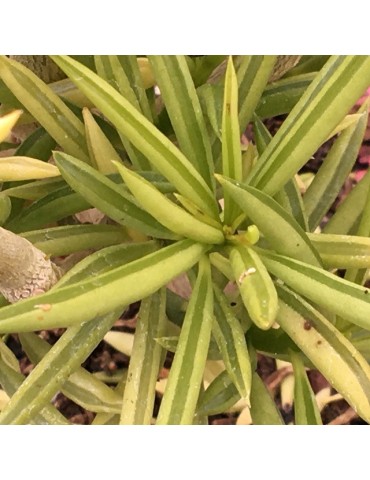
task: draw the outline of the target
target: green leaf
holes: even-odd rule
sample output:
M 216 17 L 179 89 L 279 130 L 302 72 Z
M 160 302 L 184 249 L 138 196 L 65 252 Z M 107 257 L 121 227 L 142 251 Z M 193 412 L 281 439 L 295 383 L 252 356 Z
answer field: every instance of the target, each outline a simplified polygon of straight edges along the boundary
M 370 297 L 368 289 L 356 285 L 321 269 L 287 257 L 282 256 L 265 251 L 258 250 L 268 270 L 296 291 L 321 306 L 339 315 L 352 323 L 354 323 L 366 329 L 370 329 Z
M 140 106 L 126 74 L 121 64 L 118 56 L 112 55 L 95 55 L 95 63 L 98 75 L 105 80 L 116 90 L 133 105 L 136 110 L 140 112 Z M 149 163 L 145 156 L 130 143 L 124 135 L 120 134 L 120 138 L 133 165 L 138 169 L 149 169 Z
M 365 420 L 369 422 L 370 414 L 370 368 L 367 362 L 344 335 L 339 332 L 329 321 L 302 298 L 285 288 L 278 287 L 280 300 L 277 321 L 314 365 L 325 377 L 329 382 Z M 341 303 L 345 303 L 347 299 L 342 297 Z
M 182 194 L 193 201 L 200 209 L 214 218 L 218 217 L 218 207 L 211 191 L 199 173 L 174 144 L 166 137 L 113 88 L 92 72 L 66 56 L 52 56 L 53 60 L 60 66 L 74 82 L 94 103 L 99 110 L 115 125 L 117 129 L 131 141 L 133 145 L 145 155 L 154 167 L 167 178 L 178 190 Z
M 43 197 L 29 206 L 24 208 L 18 215 L 13 217 L 6 223 L 5 227 L 10 230 L 16 233 L 40 228 L 55 221 L 60 220 L 68 216 L 87 209 L 91 206 L 87 201 L 78 194 L 71 192 L 69 185 L 59 188 Z
M 342 269 L 349 268 L 370 268 L 370 238 L 366 237 L 345 235 L 329 234 L 308 234 L 309 239 L 317 250 L 324 264 L 325 268 L 338 268 Z
M 4 157 L 0 159 L 0 182 L 15 181 L 19 181 L 55 177 L 60 175 L 59 170 L 53 165 L 42 161 L 27 157 L 16 156 Z
M 341 133 L 330 150 L 324 162 L 315 176 L 304 195 L 303 200 L 306 212 L 309 218 L 309 227 L 312 232 L 318 226 L 338 195 L 357 158 L 358 152 L 361 145 L 367 124 L 368 112 L 363 113 L 355 124 L 348 127 Z
M 0 333 L 28 331 L 64 327 L 82 323 L 96 317 L 105 315 L 116 309 L 139 300 L 153 293 L 167 283 L 173 278 L 192 267 L 207 250 L 208 246 L 195 243 L 189 240 L 184 240 L 164 248 L 154 253 L 105 273 L 78 283 L 78 285 L 67 286 L 11 305 L 0 310 Z
M 221 224 L 216 228 L 199 220 L 171 201 L 151 184 L 139 175 L 120 164 L 115 163 L 116 166 L 126 184 L 144 210 L 154 217 L 160 223 L 170 231 L 180 236 L 184 236 L 192 239 L 196 241 L 212 244 L 213 243 L 220 244 L 224 242 L 224 237 Z
M 25 376 L 12 368 L 3 360 L 2 355 L 4 353 L 2 348 L 0 358 L 0 384 L 9 396 L 10 397 L 18 390 L 25 380 Z M 52 405 L 45 405 L 36 416 L 35 414 L 31 423 L 38 425 L 68 425 L 69 423 L 63 415 Z M 12 353 L 9 348 L 9 353 Z
M 15 155 L 18 156 L 26 156 L 45 161 L 49 160 L 52 154 L 52 150 L 56 147 L 56 142 L 44 128 L 39 127 L 27 137 L 17 149 L 16 148 Z
M 284 422 L 274 400 L 263 381 L 255 371 L 252 378 L 251 405 L 250 412 L 254 425 L 284 425 Z
M 230 56 L 226 72 L 222 122 L 222 170 L 224 175 L 238 181 L 242 181 L 242 160 L 240 138 L 240 130 L 238 118 L 238 85 L 235 70 Z M 240 209 L 233 198 L 226 190 L 224 193 L 224 223 L 231 226 L 235 219 L 240 213 Z
M 145 73 L 151 73 L 146 77 L 152 76 L 152 72 L 147 58 L 138 58 L 133 55 L 122 55 L 118 57 L 121 65 L 137 98 L 140 107 L 140 111 L 151 121 L 153 121 L 153 116 L 146 92 L 146 88 L 153 85 L 153 80 L 150 81 L 151 85 L 144 85 L 145 81 Z
M 289 78 L 285 78 L 267 86 L 262 95 L 256 109 L 256 113 L 261 119 L 269 118 L 289 113 L 297 103 L 315 77 L 317 73 L 307 73 Z
M 270 329 L 275 320 L 277 309 L 277 296 L 275 288 L 271 278 L 260 258 L 259 255 L 250 248 L 245 246 L 236 246 L 230 248 L 229 258 L 236 282 L 245 306 L 252 321 L 260 328 L 264 330 Z
M 197 414 L 210 416 L 211 415 L 215 415 L 223 413 L 233 406 L 240 398 L 240 395 L 238 391 L 226 370 L 224 370 L 211 383 L 200 398 L 197 408 Z
M 341 120 L 370 83 L 370 57 L 364 56 L 333 56 L 326 64 L 307 89 L 265 151 L 250 176 L 249 180 L 252 186 L 262 189 L 267 193 L 273 195 L 303 166 Z
M 19 198 L 26 200 L 36 200 L 66 185 L 64 181 L 61 177 L 47 179 L 34 181 L 25 183 L 18 186 L 8 186 L 11 188 L 4 188 L 0 195 L 1 196 L 5 194 L 10 197 Z
M 157 419 L 157 425 L 170 424 L 193 424 L 195 412 L 207 357 L 208 347 L 210 342 L 213 319 L 213 295 L 210 264 L 207 258 L 204 256 L 200 259 L 198 276 L 192 294 L 181 331 L 178 345 L 173 362 Z
M 112 312 L 107 315 L 98 317 L 83 324 L 68 329 L 50 351 L 36 366 L 31 373 L 14 394 L 0 415 L 0 424 L 4 425 L 15 424 L 27 424 L 52 398 L 61 387 L 65 381 L 81 364 L 91 353 L 101 340 L 105 333 L 111 328 L 120 312 Z
M 91 254 L 79 262 L 66 272 L 53 288 L 58 288 L 85 280 L 90 277 L 95 277 L 100 274 L 102 274 L 121 266 L 143 257 L 158 250 L 159 244 L 154 241 L 145 241 L 147 242 L 124 243 L 105 248 Z
M 240 100 L 239 107 L 239 118 L 240 132 L 242 134 L 248 123 L 252 120 L 253 114 L 273 70 L 277 57 L 272 55 L 263 56 L 255 55 L 249 55 L 241 57 L 241 62 L 237 70 L 237 74 L 239 89 L 239 96 Z
M 334 214 L 329 220 L 322 230 L 324 234 L 347 234 L 351 233 L 359 221 L 367 200 L 367 198 L 370 186 L 370 170 L 368 170 L 364 177 L 360 181 L 351 191 L 341 204 L 339 205 Z
M 81 251 L 92 248 L 97 249 L 111 245 L 121 243 L 128 240 L 128 235 L 123 227 L 112 225 L 97 225 L 87 224 L 85 225 L 71 225 L 49 228 L 22 233 L 21 236 L 27 239 L 36 247 L 48 255 L 59 256 L 67 255 L 74 252 Z
M 215 320 L 213 326 L 213 334 L 215 338 L 222 356 L 228 374 L 237 388 L 242 398 L 249 404 L 249 400 L 252 378 L 252 374 L 250 360 L 243 330 L 239 321 L 235 316 L 231 308 L 227 299 L 219 288 L 215 285 L 213 285 L 215 296 Z
M 8 218 L 11 213 L 12 206 L 11 201 L 9 197 L 5 195 L 0 195 L 0 226 L 4 225 Z
M 165 313 L 166 290 L 163 287 L 162 290 L 142 301 L 135 332 L 134 343 L 129 366 L 126 385 L 123 397 L 120 424 L 129 425 L 150 425 L 153 415 L 153 409 L 154 405 L 156 384 L 163 357 L 161 347 L 155 340 L 158 336 L 162 336 L 165 331 L 167 321 Z
M 149 57 L 150 62 L 163 99 L 181 150 L 201 175 L 210 188 L 214 189 L 214 181 L 212 174 L 214 169 L 211 146 L 207 132 L 200 103 L 185 57 L 178 55 L 154 55 Z
M 10 134 L 12 130 L 18 121 L 20 116 L 23 114 L 22 110 L 15 110 L 0 117 L 0 143 L 2 143 Z
M 275 196 L 275 200 L 294 218 L 304 231 L 308 231 L 308 224 L 306 212 L 305 212 L 301 194 L 295 178 L 291 178 Z M 261 155 L 271 141 L 272 137 L 263 123 L 257 115 L 254 115 L 253 129 L 258 152 Z
M 230 194 L 248 216 L 248 217 L 258 228 L 262 232 L 272 248 L 278 252 L 304 261 L 314 265 L 320 265 L 321 263 L 318 255 L 301 226 L 292 219 L 290 215 L 273 199 L 257 189 L 217 175 L 217 178 L 223 186 L 224 190 Z
M 298 354 L 291 353 L 291 360 L 294 372 L 294 403 L 295 425 L 322 425 L 322 422 L 319 409 L 311 386 L 307 376 L 303 362 Z
M 0 77 L 22 104 L 31 114 L 57 142 L 66 152 L 77 157 L 86 162 L 89 161 L 85 139 L 83 124 L 64 103 L 46 84 L 27 68 L 17 62 L 1 56 L 0 61 Z
M 107 174 L 115 172 L 115 169 L 111 162 L 112 160 L 121 161 L 120 157 L 110 142 L 101 129 L 91 113 L 88 109 L 84 108 L 83 110 L 83 114 L 85 125 L 86 137 L 88 149 L 93 166 L 103 174 Z
M 120 395 L 114 393 L 114 391 L 97 378 L 91 373 L 81 367 L 75 370 L 64 383 L 61 388 L 61 392 L 68 398 L 85 409 L 94 412 L 98 412 L 119 413 L 121 409 L 122 399 Z M 34 333 L 21 333 L 19 337 L 24 351 L 34 365 L 39 363 L 46 354 L 51 350 L 52 346 L 47 342 Z
M 57 165 L 64 178 L 71 186 L 75 190 L 93 206 L 97 208 L 114 220 L 119 223 L 131 227 L 151 236 L 172 239 L 177 237 L 166 229 L 149 214 L 138 205 L 134 198 L 121 187 L 117 185 L 96 170 L 82 162 L 68 155 L 59 152 L 55 152 L 54 156 Z

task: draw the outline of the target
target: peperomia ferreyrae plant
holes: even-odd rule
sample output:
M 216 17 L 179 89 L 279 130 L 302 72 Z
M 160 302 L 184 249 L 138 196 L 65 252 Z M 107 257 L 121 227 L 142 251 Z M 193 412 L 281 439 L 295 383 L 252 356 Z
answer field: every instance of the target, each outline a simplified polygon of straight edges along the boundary
M 328 214 L 356 160 L 367 125 L 369 104 L 365 101 L 356 112 L 352 107 L 370 84 L 370 56 L 301 57 L 297 56 L 92 56 L 55 56 L 39 61 L 37 57 L 0 58 L 0 136 L 2 155 L 0 162 L 0 241 L 0 384 L 6 399 L 1 406 L 0 424 L 66 424 L 70 422 L 51 402 L 58 391 L 95 415 L 92 424 L 207 424 L 209 416 L 227 411 L 240 401 L 254 424 L 284 424 L 281 413 L 256 370 L 258 354 L 293 364 L 295 424 L 320 424 L 323 418 L 305 370 L 317 369 L 365 422 L 370 422 L 370 292 L 366 284 L 370 258 L 370 177 L 368 172 L 333 214 Z M 114 386 L 81 366 L 103 339 L 130 355 L 129 370 L 119 371 Z M 141 301 L 134 337 L 111 329 L 130 304 Z M 26 379 L 7 340 L 15 333 L 34 368 Z M 301 170 L 328 139 L 331 146 L 319 170 L 308 179 Z M 34 332 L 59 328 L 66 329 L 53 347 Z M 167 351 L 175 353 L 165 386 L 157 379 Z M 278 132 L 271 136 L 264 120 L 285 115 Z M 163 394 L 157 414 L 152 413 L 157 392 Z M 86 220 L 86 210 L 95 208 L 93 220 Z

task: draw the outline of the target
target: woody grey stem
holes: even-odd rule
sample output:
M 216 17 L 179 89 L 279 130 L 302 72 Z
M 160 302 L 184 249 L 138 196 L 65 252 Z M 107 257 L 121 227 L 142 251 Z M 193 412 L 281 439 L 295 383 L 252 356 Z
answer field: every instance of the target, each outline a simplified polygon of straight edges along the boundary
M 0 292 L 9 302 L 13 303 L 19 300 L 42 293 L 50 289 L 57 281 L 61 275 L 61 270 L 41 251 L 35 247 L 27 240 L 5 229 L 0 227 Z

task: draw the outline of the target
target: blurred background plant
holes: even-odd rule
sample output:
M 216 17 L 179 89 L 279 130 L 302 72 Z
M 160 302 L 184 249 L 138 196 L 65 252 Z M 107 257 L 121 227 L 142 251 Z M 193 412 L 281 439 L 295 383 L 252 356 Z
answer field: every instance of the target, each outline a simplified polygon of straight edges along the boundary
M 225 418 L 239 424 L 306 424 L 370 422 L 370 301 L 366 281 L 370 262 L 368 173 L 351 174 L 367 135 L 368 103 L 362 96 L 370 84 L 370 58 L 365 56 L 148 56 L 19 56 L 0 58 L 0 180 L 2 184 L 0 195 L 0 306 L 0 424 L 152 424 L 207 424 Z M 324 411 L 332 404 L 341 405 L 336 419 L 328 418 Z M 349 179 L 358 185 L 348 189 Z

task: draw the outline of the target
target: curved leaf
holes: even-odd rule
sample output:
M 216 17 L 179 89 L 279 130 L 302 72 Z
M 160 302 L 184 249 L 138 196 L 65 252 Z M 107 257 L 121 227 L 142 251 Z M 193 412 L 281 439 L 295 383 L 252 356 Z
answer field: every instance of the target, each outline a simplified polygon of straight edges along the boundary
M 214 169 L 211 146 L 207 132 L 200 103 L 195 88 L 185 57 L 178 55 L 151 55 L 149 59 L 169 116 L 181 150 L 187 158 L 194 166 L 212 190 L 214 187 L 214 181 L 212 174 Z
M 60 175 L 60 173 L 57 167 L 53 165 L 40 160 L 27 157 L 17 156 L 13 156 L 7 157 L 0 158 L 0 182 L 14 181 L 18 181 L 56 177 Z
M 114 220 L 121 224 L 131 227 L 151 236 L 170 239 L 177 238 L 174 234 L 165 228 L 137 204 L 134 198 L 122 188 L 91 167 L 80 161 L 68 155 L 56 151 L 54 155 L 56 163 L 61 173 L 65 179 L 71 186 L 75 190 L 93 206 L 97 208 Z
M 224 242 L 224 237 L 221 224 L 216 228 L 199 220 L 171 201 L 151 184 L 139 175 L 120 164 L 116 163 L 115 164 L 125 182 L 141 206 L 159 222 L 170 231 L 177 235 L 187 237 L 197 241 L 211 244 L 213 243 L 220 244 Z
M 285 288 L 279 287 L 279 295 L 282 300 L 279 303 L 278 322 L 299 347 L 302 351 L 321 372 L 334 388 L 344 396 L 362 418 L 369 422 L 370 414 L 370 368 L 367 362 L 354 347 L 349 340 L 342 335 L 329 321 L 302 298 Z
M 229 255 L 230 261 L 236 282 L 245 306 L 252 321 L 261 329 L 266 330 L 272 326 L 275 320 L 277 309 L 277 296 L 275 288 L 271 278 L 264 265 L 256 252 L 250 248 L 243 246 L 231 247 Z
M 252 171 L 249 180 L 250 184 L 272 195 L 279 191 L 284 185 L 308 160 L 342 119 L 370 83 L 370 56 L 333 56 L 326 64 L 307 89 L 271 142 Z
M 323 270 L 293 259 L 275 254 L 266 251 L 258 250 L 268 270 L 292 288 L 319 305 L 366 329 L 370 329 L 370 292 L 367 288 L 359 286 Z
M 118 267 L 113 270 L 70 286 L 50 291 L 42 295 L 5 307 L 0 310 L 0 333 L 28 331 L 64 327 L 82 323 L 139 300 L 153 293 L 176 276 L 192 267 L 207 250 L 209 246 L 198 244 L 187 239 L 176 243 L 128 264 Z
M 292 219 L 290 215 L 274 200 L 263 192 L 247 185 L 238 183 L 231 179 L 227 179 L 218 175 L 217 178 L 226 190 L 247 215 L 250 220 L 260 229 L 273 249 L 280 253 L 285 254 L 317 266 L 321 265 L 320 258 L 308 238 L 301 226 Z
M 229 305 L 229 303 L 220 289 L 214 285 L 213 286 L 215 293 L 215 319 L 213 327 L 213 334 L 215 338 L 222 356 L 228 374 L 237 388 L 242 398 L 249 404 L 249 399 L 252 377 L 251 365 L 246 342 L 243 330 L 239 321 L 235 316 Z
M 159 336 L 163 336 L 167 322 L 165 312 L 166 291 L 164 287 L 162 290 L 143 300 L 140 309 L 136 327 L 134 341 L 122 403 L 122 408 L 120 420 L 120 424 L 129 425 L 150 425 L 153 415 L 153 409 L 154 405 L 156 384 L 163 357 L 162 352 L 162 347 L 154 340 Z
M 74 82 L 94 103 L 109 120 L 115 125 L 117 129 L 131 141 L 134 146 L 144 154 L 155 168 L 159 171 L 186 197 L 192 200 L 202 210 L 214 218 L 218 217 L 218 208 L 211 191 L 199 173 L 171 141 L 166 137 L 124 98 L 108 84 L 88 69 L 67 56 L 52 56 L 53 59 Z
M 21 236 L 30 241 L 33 245 L 47 254 L 55 256 L 67 255 L 74 252 L 81 251 L 92 248 L 100 248 L 120 243 L 128 240 L 128 235 L 122 227 L 111 225 L 97 225 L 88 224 L 84 225 L 71 225 L 49 228 L 22 233 Z
M 213 319 L 213 295 L 210 264 L 207 258 L 203 256 L 199 263 L 199 273 L 192 294 L 181 331 L 179 341 L 158 415 L 157 420 L 157 425 L 170 424 L 180 425 L 193 423 L 197 403 L 207 357 L 208 347 L 210 342 Z
M 18 99 L 31 114 L 57 142 L 66 152 L 79 158 L 87 162 L 89 161 L 85 139 L 83 124 L 55 93 L 41 80 L 30 70 L 17 62 L 2 56 L 0 58 L 0 76 L 4 82 Z
M 324 264 L 325 268 L 338 268 L 342 269 L 349 268 L 370 268 L 370 238 L 366 237 L 346 235 L 328 234 L 307 234 L 310 240 L 318 252 Z

